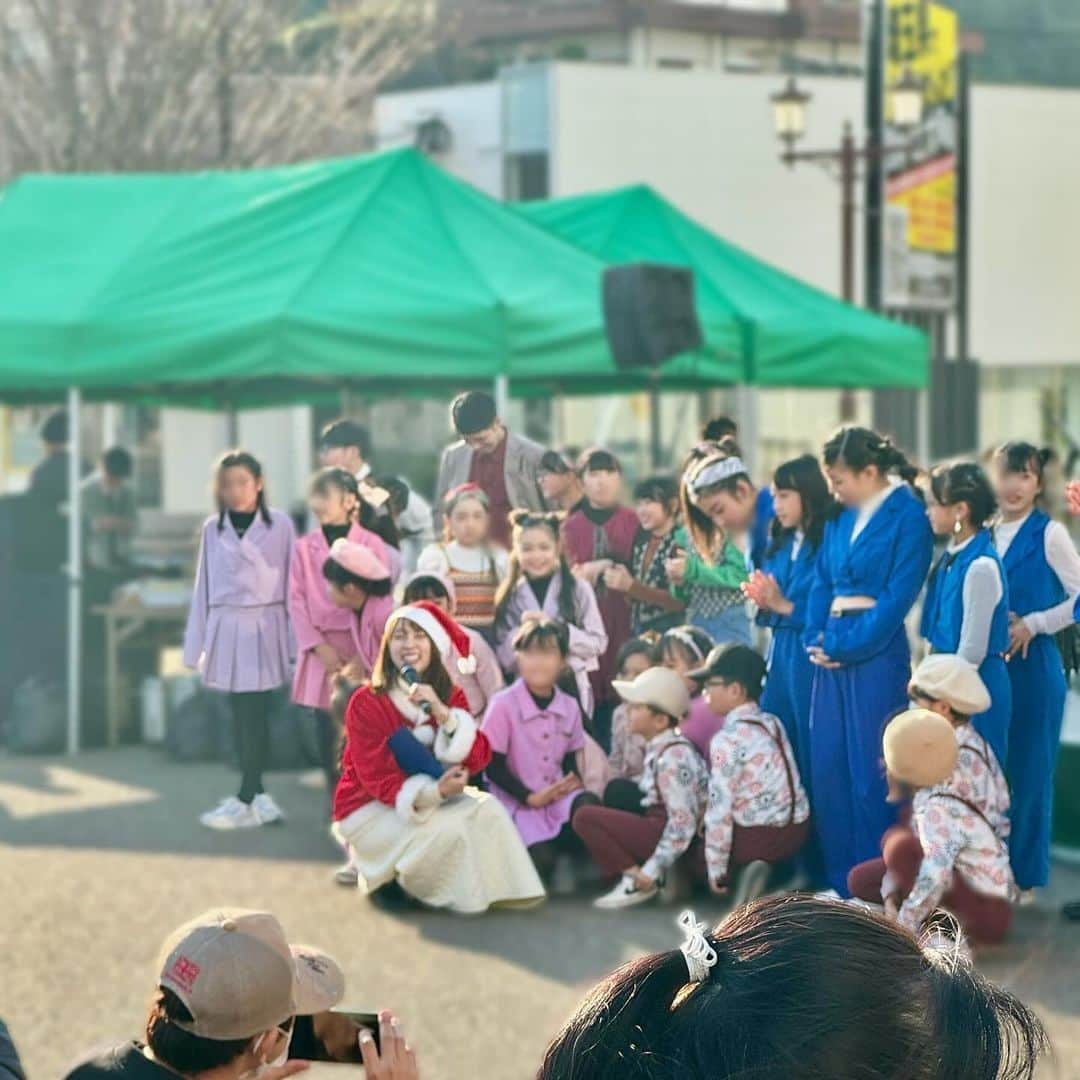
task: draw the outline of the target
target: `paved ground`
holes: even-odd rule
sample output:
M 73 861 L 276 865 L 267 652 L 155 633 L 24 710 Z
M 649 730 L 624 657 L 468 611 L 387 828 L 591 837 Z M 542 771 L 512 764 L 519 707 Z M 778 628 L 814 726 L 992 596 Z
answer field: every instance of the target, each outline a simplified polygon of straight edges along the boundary
M 9 1021 L 33 1080 L 56 1078 L 74 1054 L 100 1043 L 137 1034 L 150 990 L 156 946 L 172 926 L 217 902 L 273 908 L 292 937 L 326 947 L 346 965 L 352 1003 L 398 1009 L 421 1052 L 425 1080 L 523 1080 L 533 1073 L 547 1040 L 589 985 L 625 958 L 674 943 L 673 912 L 649 908 L 614 917 L 593 913 L 582 900 L 550 902 L 539 911 L 464 919 L 434 914 L 394 917 L 378 912 L 357 895 L 328 883 L 336 853 L 323 828 L 323 793 L 302 788 L 292 775 L 273 776 L 271 787 L 291 816 L 288 826 L 240 835 L 211 834 L 195 824 L 196 815 L 232 786 L 231 776 L 218 767 L 172 765 L 149 749 L 88 753 L 75 760 L 0 759 L 0 1015 Z M 1080 896 L 1080 871 L 1059 865 L 1052 889 L 1039 906 L 1022 910 L 1008 945 L 980 956 L 981 967 L 1036 1006 L 1053 1033 L 1058 1061 L 1043 1075 L 1080 1079 L 1080 926 L 1061 921 L 1056 909 L 1063 896 Z M 699 915 L 711 918 L 720 912 L 701 904 Z

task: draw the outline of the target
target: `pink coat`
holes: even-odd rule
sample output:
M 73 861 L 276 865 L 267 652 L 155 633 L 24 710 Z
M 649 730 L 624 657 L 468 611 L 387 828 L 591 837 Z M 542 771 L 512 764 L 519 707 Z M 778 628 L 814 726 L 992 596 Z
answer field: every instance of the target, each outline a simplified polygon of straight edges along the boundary
M 489 701 L 497 692 L 505 687 L 505 681 L 499 663 L 491 646 L 478 631 L 468 627 L 463 627 L 470 640 L 471 655 L 475 658 L 477 668 L 473 674 L 462 674 L 453 664 L 449 673 L 464 692 L 469 704 L 469 711 L 476 717 L 482 717 Z
M 582 579 L 575 579 L 575 608 L 579 616 L 577 622 L 568 625 L 569 639 L 569 653 L 567 662 L 575 674 L 582 707 L 590 715 L 594 704 L 589 675 L 598 668 L 599 660 L 607 646 L 607 636 L 592 586 Z M 548 618 L 559 619 L 560 574 L 556 573 L 549 583 L 543 605 L 539 603 L 526 575 L 521 575 L 510 598 L 504 622 L 495 629 L 498 643 L 497 654 L 504 670 L 508 672 L 516 670 L 516 659 L 512 642 L 513 636 L 521 622 L 521 617 L 526 611 L 541 610 Z
M 203 525 L 193 597 L 184 638 L 184 663 L 200 670 L 205 686 L 229 692 L 253 692 L 273 689 L 288 683 L 293 652 L 286 609 L 290 564 L 296 536 L 289 516 L 272 509 L 269 525 L 258 514 L 241 539 L 227 516 L 220 528 L 217 514 L 208 519 Z
M 293 700 L 299 704 L 320 709 L 329 709 L 331 686 L 326 669 L 312 650 L 318 645 L 329 644 L 347 661 L 359 658 L 369 670 L 375 662 L 386 621 L 393 608 L 392 596 L 369 598 L 359 615 L 349 609 L 337 606 L 331 601 L 322 571 L 329 549 L 322 529 L 315 529 L 298 540 L 293 551 L 288 596 L 288 609 L 297 645 L 297 663 L 292 692 Z M 354 523 L 348 535 L 348 540 L 368 547 L 390 569 L 390 549 L 380 537 Z

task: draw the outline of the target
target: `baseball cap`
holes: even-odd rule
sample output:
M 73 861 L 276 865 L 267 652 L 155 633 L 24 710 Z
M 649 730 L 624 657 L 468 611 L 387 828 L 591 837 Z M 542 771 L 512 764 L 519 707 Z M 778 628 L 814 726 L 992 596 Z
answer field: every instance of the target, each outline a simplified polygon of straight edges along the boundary
M 243 1039 L 277 1027 L 295 1015 L 311 1015 L 327 1010 L 340 1001 L 344 993 L 344 973 L 330 956 L 311 946 L 289 945 L 280 922 L 271 913 L 241 909 L 211 909 L 180 927 L 169 936 L 161 951 L 159 986 L 174 992 L 194 1018 L 189 1022 L 173 1021 L 181 1028 L 200 1037 L 217 1040 Z
M 690 703 L 689 694 L 682 677 L 670 669 L 662 667 L 650 667 L 631 681 L 614 680 L 612 686 L 626 703 L 645 705 L 679 720 L 689 712 Z

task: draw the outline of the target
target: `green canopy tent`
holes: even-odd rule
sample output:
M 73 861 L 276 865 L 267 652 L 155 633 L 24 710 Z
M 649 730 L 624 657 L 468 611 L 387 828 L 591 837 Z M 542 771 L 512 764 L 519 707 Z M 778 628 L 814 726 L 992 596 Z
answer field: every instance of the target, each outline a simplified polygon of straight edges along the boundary
M 601 264 L 436 167 L 413 149 L 256 171 L 183 174 L 25 176 L 0 196 L 0 266 L 0 399 L 42 400 L 76 386 L 89 398 L 132 398 L 208 406 L 264 404 L 378 379 L 383 393 L 445 386 L 538 372 L 556 376 L 611 366 L 600 305 Z
M 741 381 L 760 386 L 840 387 L 863 388 L 894 387 L 924 388 L 927 384 L 929 368 L 928 341 L 921 331 L 852 306 L 775 268 L 727 242 L 686 215 L 648 186 L 640 185 L 517 206 L 522 215 L 610 265 L 642 261 L 689 267 L 695 274 L 696 303 L 708 353 L 720 358 L 738 357 Z M 694 380 L 696 357 L 681 357 L 664 364 L 662 378 L 664 385 Z
M 495 380 L 497 388 L 520 371 L 558 375 L 611 368 L 600 303 L 601 263 L 447 174 L 410 149 L 360 157 L 238 173 L 24 176 L 0 194 L 0 401 L 25 402 L 67 398 L 75 432 L 82 400 L 138 400 L 192 406 L 237 408 L 331 396 L 351 385 L 386 393 L 441 393 L 464 384 Z M 81 584 L 81 508 L 75 453 L 71 454 L 69 531 L 68 740 L 72 753 L 78 748 Z

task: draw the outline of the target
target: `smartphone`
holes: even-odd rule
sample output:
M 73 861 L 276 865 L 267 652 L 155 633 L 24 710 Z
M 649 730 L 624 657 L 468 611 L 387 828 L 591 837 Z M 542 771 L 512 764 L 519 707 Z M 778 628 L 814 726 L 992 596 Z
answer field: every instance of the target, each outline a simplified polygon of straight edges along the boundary
M 290 1048 L 290 1057 L 314 1062 L 360 1064 L 362 1059 L 358 1041 L 359 1030 L 366 1027 L 371 1033 L 379 1050 L 379 1022 L 377 1012 L 350 1007 L 340 1006 L 316 1017 L 296 1017 L 293 1038 Z

